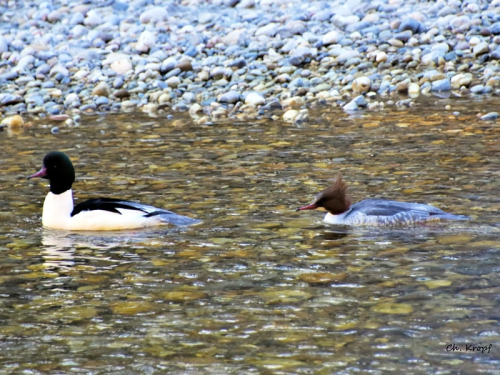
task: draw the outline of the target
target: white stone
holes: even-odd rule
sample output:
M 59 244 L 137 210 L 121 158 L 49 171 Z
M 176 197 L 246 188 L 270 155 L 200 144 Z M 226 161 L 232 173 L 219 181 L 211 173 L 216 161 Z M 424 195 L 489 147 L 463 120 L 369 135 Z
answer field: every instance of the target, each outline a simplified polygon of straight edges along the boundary
M 473 36 L 469 41 L 469 45 L 471 46 L 475 46 L 482 42 L 482 41 L 479 37 L 475 36 Z
M 30 68 L 30 66 L 34 64 L 35 60 L 35 58 L 31 55 L 26 55 L 21 58 L 17 64 L 15 69 L 17 70 L 15 71 L 21 72 L 26 70 Z
M 147 103 L 141 108 L 143 112 L 149 113 L 153 113 L 157 111 L 158 109 L 158 108 L 157 104 L 153 103 Z
M 152 32 L 145 30 L 140 35 L 136 44 L 136 49 L 140 52 L 149 52 L 150 49 L 155 46 L 156 42 L 156 38 L 154 34 Z
M 337 31 L 336 30 L 332 30 L 323 36 L 322 41 L 324 45 L 328 45 L 335 44 L 338 42 L 342 35 Z
M 245 30 L 241 29 L 237 29 L 231 31 L 226 35 L 222 37 L 222 40 L 224 44 L 229 46 L 241 44 L 244 39 L 245 31 Z
M 128 58 L 112 62 L 110 66 L 112 70 L 118 74 L 124 74 L 133 69 L 133 67 L 129 59 Z
M 70 108 L 75 107 L 80 105 L 80 100 L 77 94 L 75 93 L 71 93 L 69 94 L 68 94 L 64 101 L 64 105 L 68 108 Z
M 337 56 L 337 61 L 340 62 L 344 62 L 352 58 L 360 57 L 362 55 L 356 50 L 344 50 L 341 54 Z
M 245 104 L 253 105 L 258 106 L 256 105 L 261 105 L 265 104 L 265 99 L 261 94 L 254 92 L 252 92 L 248 94 L 245 99 Z
M 110 95 L 110 88 L 108 84 L 104 81 L 102 81 L 97 84 L 92 91 L 92 95 L 102 96 L 105 97 L 109 97 Z
M 383 62 L 387 61 L 388 57 L 386 52 L 382 51 L 381 51 L 377 53 L 376 58 L 376 62 Z
M 365 93 L 369 91 L 371 87 L 371 81 L 369 77 L 365 76 L 363 76 L 356 78 L 352 83 L 352 88 L 353 92 L 358 93 Z
M 170 102 L 171 98 L 170 94 L 164 93 L 158 97 L 158 103 L 161 104 L 167 103 Z
M 174 88 L 178 87 L 178 86 L 181 82 L 180 78 L 176 76 L 171 76 L 173 77 L 169 77 L 166 81 L 166 84 L 170 87 Z
M 193 117 L 199 117 L 199 115 L 203 113 L 203 109 L 201 105 L 197 103 L 195 103 L 190 107 L 189 112 L 190 116 Z
M 297 110 L 291 109 L 287 111 L 286 111 L 283 116 L 283 120 L 287 122 L 293 122 L 298 115 L 299 115 L 299 111 Z
M 458 90 L 459 89 L 464 86 L 464 87 L 468 87 L 470 84 L 472 80 L 472 75 L 469 73 L 461 73 L 457 74 L 451 78 L 451 83 L 452 89 Z
M 271 23 L 268 24 L 259 28 L 255 33 L 255 36 L 264 35 L 271 37 L 275 35 L 277 32 L 279 28 L 279 25 L 271 22 Z
M 145 11 L 140 15 L 139 20 L 142 23 L 155 23 L 165 21 L 168 19 L 168 13 L 166 9 L 162 7 L 155 7 Z
M 408 87 L 408 93 L 411 95 L 418 95 L 420 92 L 420 87 L 418 83 L 412 82 L 414 83 L 410 83 Z
M 487 42 L 484 41 L 479 43 L 473 48 L 473 53 L 476 55 L 484 54 L 489 52 L 489 46 Z

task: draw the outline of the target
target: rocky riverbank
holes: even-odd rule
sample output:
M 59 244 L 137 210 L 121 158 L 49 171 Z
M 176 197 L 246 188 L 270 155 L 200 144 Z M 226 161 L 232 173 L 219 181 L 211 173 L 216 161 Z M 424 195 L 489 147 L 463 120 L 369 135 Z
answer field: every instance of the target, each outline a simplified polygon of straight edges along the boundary
M 222 0 L 206 1 L 95 1 L 64 1 L 0 1 L 0 111 L 3 117 L 15 114 L 63 117 L 96 112 L 145 111 L 162 115 L 172 111 L 188 111 L 197 122 L 205 123 L 229 117 L 248 119 L 268 114 L 291 122 L 308 121 L 307 108 L 324 105 L 343 107 L 346 111 L 373 110 L 392 104 L 410 105 L 420 95 L 431 95 L 437 92 L 460 96 L 496 95 L 500 93 L 500 0 L 486 1 L 479 0 L 422 2 L 397 0 L 379 1 Z

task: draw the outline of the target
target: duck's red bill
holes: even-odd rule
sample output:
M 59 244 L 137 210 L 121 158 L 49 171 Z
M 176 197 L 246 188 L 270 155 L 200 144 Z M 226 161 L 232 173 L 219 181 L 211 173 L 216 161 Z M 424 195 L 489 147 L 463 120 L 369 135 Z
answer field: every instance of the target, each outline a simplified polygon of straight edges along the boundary
M 47 174 L 47 168 L 45 167 L 43 167 L 40 171 L 34 174 L 29 176 L 28 179 L 35 178 L 41 178 L 46 176 Z
M 306 210 L 310 210 L 318 208 L 318 206 L 314 204 L 311 204 L 309 205 L 297 208 L 296 211 Z

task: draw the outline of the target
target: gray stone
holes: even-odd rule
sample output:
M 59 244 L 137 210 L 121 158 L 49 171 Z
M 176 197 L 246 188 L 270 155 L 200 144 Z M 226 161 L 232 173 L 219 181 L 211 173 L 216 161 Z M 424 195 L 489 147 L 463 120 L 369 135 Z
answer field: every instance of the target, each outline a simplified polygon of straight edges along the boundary
M 440 9 L 440 10 L 437 14 L 438 17 L 444 17 L 448 15 L 451 15 L 457 13 L 457 10 L 454 9 L 449 6 L 445 5 L 444 7 Z
M 95 104 L 98 106 L 105 105 L 109 104 L 109 99 L 106 97 L 102 96 L 98 96 L 95 100 Z
M 293 20 L 288 22 L 287 22 L 285 26 L 289 32 L 293 35 L 300 35 L 304 34 L 307 30 L 307 29 L 303 21 L 297 20 Z
M 122 87 L 124 83 L 123 77 L 119 76 L 115 78 L 113 82 L 113 88 L 118 89 Z
M 13 80 L 19 77 L 19 72 L 15 70 L 11 70 L 1 74 L 0 75 L 0 81 L 3 80 Z
M 22 102 L 24 100 L 23 99 L 20 95 L 16 95 L 8 93 L 0 93 L 0 104 L 3 105 L 10 105 Z
M 489 27 L 489 31 L 494 35 L 499 35 L 500 33 L 500 22 L 495 22 Z
M 474 94 L 482 94 L 484 90 L 485 86 L 481 84 L 477 85 L 476 85 L 470 88 L 470 92 Z
M 444 78 L 446 79 L 443 79 L 432 82 L 431 87 L 431 91 L 433 92 L 450 91 L 451 89 L 451 83 L 449 79 L 448 78 Z
M 38 105 L 36 106 L 41 106 L 44 104 L 44 100 L 42 96 L 39 94 L 32 94 L 30 95 L 26 95 L 24 99 L 27 104 Z
M 499 118 L 499 114 L 496 112 L 491 112 L 487 114 L 480 117 L 481 120 L 486 121 L 493 121 Z
M 4 36 L 0 35 L 0 54 L 1 54 L 8 51 L 8 43 Z
M 44 63 L 37 67 L 36 72 L 37 75 L 47 75 L 50 71 L 50 66 L 48 64 Z
M 365 107 L 369 104 L 368 103 L 363 95 L 357 95 L 352 101 L 356 103 L 359 107 Z
M 241 94 L 236 91 L 232 90 L 219 96 L 218 101 L 222 103 L 225 103 L 234 104 L 239 101 L 241 100 Z
M 401 22 L 399 27 L 398 30 L 399 32 L 408 30 L 415 34 L 422 31 L 422 26 L 420 22 L 412 18 L 406 18 Z
M 346 111 L 355 111 L 359 109 L 359 107 L 355 100 L 351 100 L 350 102 L 345 105 L 344 105 L 343 109 Z
M 332 17 L 333 13 L 330 9 L 322 9 L 324 10 L 320 10 L 314 14 L 313 15 L 311 18 L 313 21 L 318 21 L 322 22 L 327 21 Z

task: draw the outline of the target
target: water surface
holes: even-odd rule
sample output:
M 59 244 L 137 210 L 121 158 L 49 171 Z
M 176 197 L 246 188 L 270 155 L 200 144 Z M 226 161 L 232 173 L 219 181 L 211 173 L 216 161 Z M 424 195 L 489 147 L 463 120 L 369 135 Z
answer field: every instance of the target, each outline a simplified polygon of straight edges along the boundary
M 0 132 L 2 142 L 0 208 L 0 363 L 5 373 L 192 373 L 356 373 L 367 370 L 378 373 L 410 371 L 424 373 L 491 373 L 500 367 L 499 313 L 498 308 L 500 257 L 498 215 L 500 205 L 498 172 L 499 130 L 497 123 L 480 121 L 476 115 L 495 109 L 495 102 L 466 102 L 441 100 L 435 103 L 422 102 L 414 108 L 350 115 L 328 107 L 310 111 L 310 123 L 298 126 L 266 118 L 253 122 L 231 121 L 197 126 L 188 115 L 175 113 L 171 119 L 140 114 L 84 116 L 80 127 L 63 127 L 58 135 L 50 134 L 51 121 L 35 119 L 25 129 Z M 66 152 L 74 162 L 78 177 L 73 190 L 78 200 L 101 196 L 132 199 L 204 220 L 201 225 L 185 229 L 165 228 L 99 233 L 66 232 L 42 229 L 40 217 L 47 181 L 27 181 L 25 177 L 39 170 L 44 153 L 55 149 Z M 338 171 L 344 175 L 354 201 L 374 197 L 430 203 L 452 213 L 471 215 L 472 221 L 437 223 L 410 228 L 356 229 L 323 225 L 321 212 L 293 212 L 333 181 Z M 492 346 L 489 352 L 467 351 L 466 344 Z M 446 350 L 451 343 L 461 350 Z

